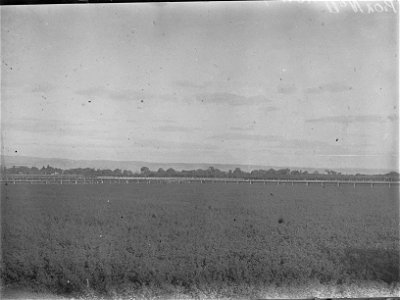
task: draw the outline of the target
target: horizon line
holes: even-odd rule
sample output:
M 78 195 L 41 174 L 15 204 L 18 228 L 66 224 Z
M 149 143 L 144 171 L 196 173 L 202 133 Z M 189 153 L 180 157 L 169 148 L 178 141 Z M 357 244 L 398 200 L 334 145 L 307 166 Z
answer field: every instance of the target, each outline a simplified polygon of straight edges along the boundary
M 263 167 L 271 169 L 277 168 L 281 169 L 300 170 L 322 170 L 345 171 L 353 171 L 353 174 L 355 170 L 395 172 L 399 173 L 400 169 L 399 167 L 395 168 L 356 168 L 352 167 L 344 168 L 316 167 L 307 167 L 303 166 L 299 167 L 293 166 L 283 166 L 258 164 L 250 163 L 252 164 L 229 163 L 219 163 L 197 162 L 158 162 L 135 160 L 124 160 L 102 159 L 77 159 L 54 157 L 40 157 L 36 156 L 14 155 L 5 155 L 1 154 L 0 165 L 3 165 L 3 161 L 5 157 L 18 158 L 22 158 L 48 160 L 63 160 L 75 162 L 83 162 L 87 161 L 94 162 L 106 162 L 119 163 L 126 162 L 137 163 L 150 164 L 173 165 L 207 165 L 208 167 L 219 166 L 228 166 L 233 168 L 238 167 L 258 167 L 258 169 L 252 169 L 255 170 L 260 170 L 260 167 L 264 168 Z M 144 165 L 140 167 L 148 167 Z M 51 165 L 48 163 L 49 167 Z

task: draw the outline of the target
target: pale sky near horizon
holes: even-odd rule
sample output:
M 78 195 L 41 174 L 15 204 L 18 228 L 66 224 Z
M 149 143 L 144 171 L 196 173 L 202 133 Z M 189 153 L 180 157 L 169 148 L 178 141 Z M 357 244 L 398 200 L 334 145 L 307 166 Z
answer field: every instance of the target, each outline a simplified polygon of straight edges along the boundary
M 331 13 L 324 3 L 237 2 L 233 3 L 193 3 L 56 5 L 1 7 L 2 79 L 1 77 L 3 154 L 39 157 L 197 163 L 250 164 L 296 167 L 397 169 L 398 157 L 398 14 L 392 11 L 369 14 L 354 13 L 350 8 L 342 8 L 340 13 Z

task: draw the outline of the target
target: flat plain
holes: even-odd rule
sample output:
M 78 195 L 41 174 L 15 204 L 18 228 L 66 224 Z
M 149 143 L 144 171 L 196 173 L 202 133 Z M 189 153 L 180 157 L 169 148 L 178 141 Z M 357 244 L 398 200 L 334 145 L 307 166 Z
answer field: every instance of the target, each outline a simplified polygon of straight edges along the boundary
M 5 286 L 21 287 L 59 294 L 90 295 L 134 294 L 145 289 L 158 295 L 170 295 L 178 292 L 195 296 L 200 293 L 221 295 L 230 290 L 228 296 L 256 296 L 259 291 L 275 287 L 325 285 L 347 285 L 372 282 L 389 287 L 399 284 L 399 187 L 359 185 L 326 186 L 314 185 L 235 184 L 231 183 L 141 184 L 62 185 L 3 185 L 1 193 L 2 277 Z

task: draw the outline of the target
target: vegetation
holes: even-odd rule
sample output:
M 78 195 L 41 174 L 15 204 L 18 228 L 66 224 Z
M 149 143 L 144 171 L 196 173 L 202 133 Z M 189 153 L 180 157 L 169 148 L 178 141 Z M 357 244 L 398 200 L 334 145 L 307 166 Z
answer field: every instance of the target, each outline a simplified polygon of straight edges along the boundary
M 6 286 L 12 284 L 60 294 L 91 295 L 132 295 L 145 291 L 149 297 L 180 293 L 196 296 L 214 293 L 227 296 L 262 297 L 262 290 L 280 286 L 349 285 L 361 282 L 374 282 L 391 287 L 399 283 L 399 264 L 398 189 L 386 186 L 368 187 L 337 186 L 298 185 L 291 186 L 255 184 L 251 185 L 219 184 L 194 184 L 77 185 L 3 185 L 1 197 L 2 254 L 1 275 Z
M 369 175 L 357 174 L 353 175 L 345 174 L 331 170 L 325 170 L 325 173 L 320 173 L 316 171 L 312 173 L 306 171 L 285 169 L 253 170 L 250 172 L 246 172 L 238 168 L 226 172 L 213 167 L 207 169 L 187 170 L 177 171 L 171 168 L 165 170 L 161 168 L 156 171 L 152 171 L 146 167 L 142 167 L 139 173 L 134 173 L 129 170 L 122 170 L 118 169 L 112 170 L 107 169 L 103 170 L 99 169 L 85 168 L 69 169 L 65 170 L 49 166 L 40 168 L 19 166 L 19 167 L 14 166 L 10 168 L 3 168 L 2 174 L 7 175 L 53 175 L 95 177 L 105 176 L 122 177 L 178 177 L 201 178 L 227 178 L 250 179 L 305 179 L 314 180 L 318 179 L 367 180 L 399 181 L 399 175 L 396 171 L 385 174 Z

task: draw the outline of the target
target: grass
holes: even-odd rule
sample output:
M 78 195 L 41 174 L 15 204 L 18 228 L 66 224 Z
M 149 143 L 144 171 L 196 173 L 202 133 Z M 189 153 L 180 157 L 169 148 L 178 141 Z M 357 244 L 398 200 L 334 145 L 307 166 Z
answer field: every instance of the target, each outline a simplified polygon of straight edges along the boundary
M 351 285 L 369 282 L 391 287 L 399 283 L 399 216 L 398 189 L 385 186 L 339 186 L 267 185 L 229 184 L 216 183 L 210 184 L 32 185 L 10 185 L 2 187 L 1 201 L 2 251 L 2 279 L 5 285 L 30 287 L 34 290 L 59 294 L 90 295 L 120 295 L 131 293 L 144 296 L 171 295 L 180 293 L 195 297 L 201 294 L 235 296 L 253 296 L 268 288 L 299 287 L 310 285 Z

